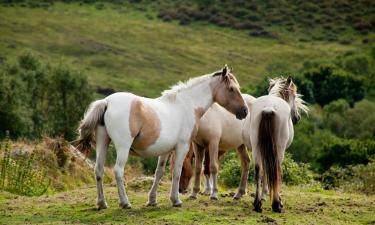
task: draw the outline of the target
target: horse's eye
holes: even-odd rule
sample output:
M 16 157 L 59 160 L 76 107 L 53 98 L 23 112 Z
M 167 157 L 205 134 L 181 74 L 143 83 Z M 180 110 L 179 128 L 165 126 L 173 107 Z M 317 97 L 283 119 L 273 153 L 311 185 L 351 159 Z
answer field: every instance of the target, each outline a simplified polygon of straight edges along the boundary
M 231 86 L 229 89 L 230 92 L 233 92 L 234 90 L 233 86 L 232 88 Z

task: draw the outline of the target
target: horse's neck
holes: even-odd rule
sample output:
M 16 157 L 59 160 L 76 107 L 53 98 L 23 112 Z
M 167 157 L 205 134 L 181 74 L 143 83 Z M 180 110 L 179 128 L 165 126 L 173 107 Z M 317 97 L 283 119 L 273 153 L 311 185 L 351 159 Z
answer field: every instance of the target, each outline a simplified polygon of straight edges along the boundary
M 203 110 L 205 113 L 208 109 L 213 103 L 213 96 L 211 87 L 211 83 L 208 79 L 207 81 L 203 82 L 183 91 L 179 94 L 180 99 L 182 99 L 184 104 L 190 104 L 189 108 L 190 107 L 197 109 Z
M 269 92 L 270 97 L 271 96 L 278 97 L 285 101 L 290 107 L 291 105 L 291 103 L 283 98 L 281 94 L 277 91 L 271 89 Z

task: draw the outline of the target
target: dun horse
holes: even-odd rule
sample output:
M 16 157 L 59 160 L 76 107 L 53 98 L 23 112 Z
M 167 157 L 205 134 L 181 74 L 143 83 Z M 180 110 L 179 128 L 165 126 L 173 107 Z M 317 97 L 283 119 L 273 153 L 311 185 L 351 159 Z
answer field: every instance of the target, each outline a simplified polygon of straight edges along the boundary
M 247 148 L 252 148 L 253 158 L 255 162 L 255 177 L 256 191 L 255 198 L 253 203 L 255 211 L 262 212 L 262 205 L 260 189 L 262 180 L 265 180 L 262 186 L 268 185 L 272 202 L 272 210 L 275 212 L 281 212 L 282 204 L 280 196 L 281 180 L 281 164 L 284 157 L 285 149 L 289 147 L 293 140 L 294 133 L 293 124 L 296 124 L 300 119 L 300 111 L 307 112 L 308 108 L 304 104 L 304 102 L 297 93 L 297 87 L 293 82 L 291 77 L 283 78 L 270 79 L 269 94 L 258 98 L 249 105 L 250 110 L 249 115 L 245 121 L 243 133 L 244 142 Z
M 138 156 L 159 156 L 157 168 L 155 172 L 155 179 L 149 194 L 148 205 L 153 206 L 157 204 L 156 200 L 157 188 L 164 171 L 167 158 L 172 149 L 176 149 L 176 160 L 173 170 L 173 178 L 170 199 L 173 206 L 181 206 L 181 201 L 178 194 L 178 188 L 182 164 L 190 145 L 196 134 L 198 121 L 211 105 L 216 102 L 241 119 L 246 117 L 248 110 L 239 90 L 239 84 L 226 65 L 221 71 L 191 79 L 185 83 L 180 83 L 168 91 L 164 91 L 161 97 L 154 99 L 145 98 L 129 93 L 115 93 L 101 100 L 96 101 L 91 104 L 79 127 L 79 138 L 77 142 L 77 148 L 86 153 L 92 149 L 92 145 L 96 138 L 96 163 L 95 170 L 97 185 L 97 208 L 102 209 L 108 207 L 103 192 L 103 167 L 109 143 L 113 141 L 117 154 L 114 170 L 119 196 L 120 208 L 131 208 L 123 183 L 124 168 L 130 151 Z
M 192 165 L 194 156 L 197 155 L 195 173 L 194 190 L 190 197 L 190 198 L 195 199 L 200 189 L 200 178 L 203 159 L 204 161 L 205 189 L 204 194 L 211 195 L 211 199 L 217 200 L 217 183 L 213 183 L 213 193 L 211 188 L 210 175 L 213 177 L 217 176 L 217 173 L 211 173 L 211 171 L 218 171 L 219 165 L 219 159 L 227 150 L 236 148 L 241 160 L 242 176 L 238 192 L 234 198 L 238 199 L 245 193 L 250 160 L 246 149 L 242 140 L 242 129 L 244 120 L 241 121 L 236 119 L 234 115 L 230 113 L 218 104 L 213 104 L 202 117 L 199 122 L 197 135 L 191 146 L 183 164 L 179 187 L 180 193 L 186 193 L 193 174 L 193 169 Z M 242 95 L 246 102 L 248 104 L 256 98 L 246 94 Z M 172 154 L 171 161 L 171 167 L 174 163 L 174 154 Z M 213 156 L 215 160 L 210 160 Z M 198 153 L 193 153 L 198 151 Z M 217 179 L 212 180 L 217 181 Z

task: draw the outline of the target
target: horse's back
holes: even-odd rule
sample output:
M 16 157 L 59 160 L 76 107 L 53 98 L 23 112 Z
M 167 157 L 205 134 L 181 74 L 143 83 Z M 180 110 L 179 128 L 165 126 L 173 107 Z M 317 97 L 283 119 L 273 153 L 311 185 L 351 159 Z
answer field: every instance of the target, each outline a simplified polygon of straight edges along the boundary
M 130 93 L 120 92 L 107 97 L 108 107 L 105 116 L 105 121 L 106 127 L 111 138 L 116 138 L 122 141 L 126 141 L 126 139 L 134 139 L 131 148 L 140 154 L 151 155 L 159 155 L 163 152 L 157 151 L 160 149 L 163 151 L 168 151 L 171 146 L 175 144 L 177 137 L 178 121 L 176 121 L 176 117 L 173 117 L 174 109 L 159 99 L 154 99 L 137 96 Z
M 211 141 L 218 141 L 220 144 L 219 148 L 224 150 L 225 149 L 238 147 L 242 142 L 242 121 L 237 119 L 234 115 L 216 103 L 210 107 L 200 120 L 199 125 L 197 136 L 195 140 L 198 144 L 203 145 L 207 144 Z
M 244 126 L 250 126 L 250 131 L 251 142 L 254 148 L 257 144 L 259 132 L 258 130 L 260 122 L 264 111 L 273 111 L 275 117 L 274 121 L 275 121 L 274 125 L 275 133 L 278 135 L 277 139 L 282 140 L 288 141 L 290 134 L 289 136 L 290 125 L 289 127 L 290 119 L 290 108 L 288 104 L 281 98 L 269 95 L 265 95 L 258 98 L 251 103 L 250 112 L 250 124 L 247 120 Z

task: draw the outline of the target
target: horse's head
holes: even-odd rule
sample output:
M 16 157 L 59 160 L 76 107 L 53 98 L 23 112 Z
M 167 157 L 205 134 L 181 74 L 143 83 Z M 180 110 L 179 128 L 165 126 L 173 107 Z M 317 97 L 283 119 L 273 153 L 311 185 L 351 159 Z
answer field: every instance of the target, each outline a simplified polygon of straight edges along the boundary
M 281 78 L 271 79 L 269 85 L 269 93 L 271 94 L 275 94 L 285 100 L 289 105 L 291 109 L 291 117 L 293 124 L 297 124 L 301 118 L 300 113 L 301 110 L 305 112 L 309 111 L 308 110 L 307 106 L 303 103 L 306 103 L 301 99 L 301 95 L 297 93 L 297 87 L 294 83 L 291 76 L 287 76 L 289 77 L 286 79 L 282 77 Z
M 237 119 L 243 119 L 247 116 L 248 110 L 247 105 L 244 100 L 241 94 L 240 90 L 240 86 L 238 82 L 227 66 L 226 64 L 221 71 L 217 72 L 212 76 L 219 77 L 213 86 L 213 97 L 214 101 L 235 115 Z
M 188 191 L 189 184 L 193 174 L 193 167 L 192 167 L 194 155 L 194 151 L 191 145 L 189 151 L 187 154 L 183 162 L 183 164 L 180 178 L 179 185 L 179 192 L 182 193 L 187 193 Z M 170 165 L 171 171 L 173 170 L 175 162 L 175 152 L 173 151 L 171 155 L 170 161 Z
M 188 191 L 189 184 L 193 174 L 192 162 L 193 158 L 193 154 L 189 155 L 187 155 L 184 161 L 181 174 L 179 186 L 179 192 L 182 193 L 187 193 Z

